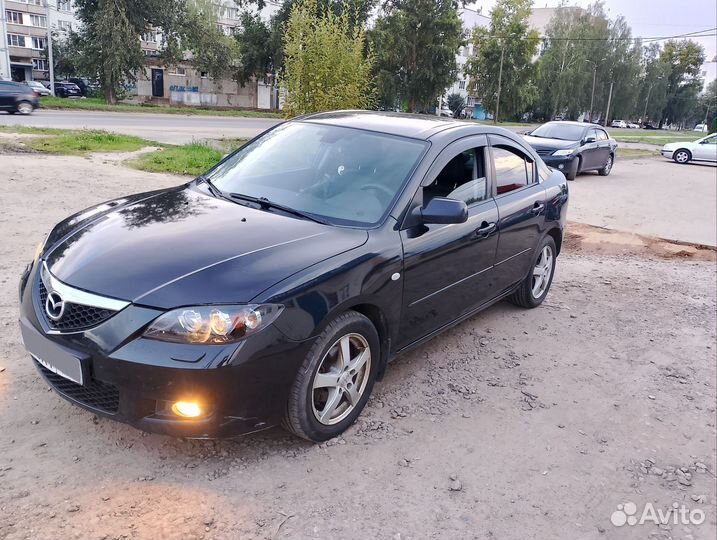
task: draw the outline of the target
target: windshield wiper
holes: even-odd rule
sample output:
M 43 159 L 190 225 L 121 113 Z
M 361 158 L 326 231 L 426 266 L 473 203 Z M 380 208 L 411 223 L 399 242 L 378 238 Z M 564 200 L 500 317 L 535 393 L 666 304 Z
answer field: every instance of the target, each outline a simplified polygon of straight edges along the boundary
M 314 222 L 326 225 L 329 224 L 328 222 L 308 213 L 271 201 L 264 197 L 255 197 L 238 193 L 228 193 L 224 195 L 232 198 L 249 202 L 259 205 L 263 209 L 273 208 Z

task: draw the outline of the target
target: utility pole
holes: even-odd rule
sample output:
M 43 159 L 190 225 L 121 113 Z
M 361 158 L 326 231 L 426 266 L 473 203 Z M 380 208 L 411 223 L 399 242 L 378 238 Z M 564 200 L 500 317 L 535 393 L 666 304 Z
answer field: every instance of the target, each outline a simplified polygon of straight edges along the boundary
M 609 111 L 610 107 L 613 88 L 613 82 L 611 82 L 609 92 L 606 114 L 605 120 L 603 125 L 606 127 L 608 122 L 609 116 Z
M 592 86 L 591 98 L 589 115 L 590 121 L 591 123 L 593 120 L 593 112 L 594 96 L 596 77 L 597 64 L 595 62 L 594 65 L 594 70 Z
M 494 117 L 494 124 L 497 124 L 499 115 L 500 97 L 501 93 L 502 77 L 502 71 L 503 67 L 504 55 L 505 44 L 502 37 L 501 39 L 502 41 L 501 54 L 499 68 L 499 76 L 497 92 L 496 103 L 496 109 Z
M 54 83 L 54 69 L 53 54 L 52 37 L 51 16 L 50 9 L 51 11 L 50 0 L 47 0 L 47 38 L 48 60 L 48 64 L 50 83 L 50 89 L 51 95 L 55 96 Z
M 650 95 L 653 84 L 650 84 L 647 95 L 646 100 L 643 116 L 643 123 L 646 123 L 647 118 L 647 112 Z

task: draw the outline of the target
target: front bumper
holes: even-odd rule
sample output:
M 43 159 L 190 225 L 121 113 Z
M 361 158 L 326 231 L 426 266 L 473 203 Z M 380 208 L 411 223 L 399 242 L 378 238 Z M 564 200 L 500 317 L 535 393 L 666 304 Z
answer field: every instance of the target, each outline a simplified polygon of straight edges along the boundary
M 578 160 L 576 155 L 564 156 L 559 156 L 547 155 L 545 156 L 541 156 L 545 164 L 562 172 L 567 175 L 569 172 L 577 173 Z
M 144 431 L 181 437 L 200 438 L 230 437 L 265 429 L 279 424 L 283 418 L 288 394 L 297 372 L 311 345 L 311 341 L 291 341 L 272 325 L 247 339 L 231 345 L 187 345 L 162 342 L 141 337 L 143 330 L 161 311 L 130 305 L 104 322 L 83 332 L 62 334 L 48 332 L 45 320 L 40 314 L 37 290 L 38 271 L 29 267 L 21 280 L 21 307 L 20 324 L 24 333 L 36 332 L 35 339 L 47 340 L 46 346 L 79 359 L 84 377 L 81 385 L 53 372 L 35 358 L 33 363 L 48 384 L 65 399 L 96 414 L 129 424 Z M 170 403 L 189 399 L 200 402 L 207 413 L 197 419 L 184 419 L 171 413 Z M 52 365 L 52 358 L 42 358 L 45 363 Z
M 669 159 L 672 159 L 673 157 L 674 151 L 672 150 L 661 149 L 660 154 L 661 152 L 661 155 Z

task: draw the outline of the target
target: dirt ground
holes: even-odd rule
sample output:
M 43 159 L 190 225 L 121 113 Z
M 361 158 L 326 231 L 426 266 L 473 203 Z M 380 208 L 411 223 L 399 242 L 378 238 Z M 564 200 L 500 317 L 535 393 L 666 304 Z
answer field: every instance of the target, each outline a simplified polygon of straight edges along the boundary
M 43 233 L 68 213 L 121 194 L 181 183 L 181 178 L 138 172 L 96 158 L 0 155 L 0 329 L 0 513 L 0 539 L 146 539 L 405 538 L 550 539 L 714 539 L 717 533 L 716 452 L 716 278 L 714 252 L 571 223 L 550 294 L 542 307 L 527 311 L 502 302 L 392 363 L 357 423 L 342 438 L 315 446 L 276 429 L 235 441 L 186 441 L 146 434 L 74 407 L 46 388 L 22 348 L 17 323 L 17 279 Z M 610 515 L 627 502 L 668 510 L 674 502 L 705 513 L 700 525 L 612 525 Z

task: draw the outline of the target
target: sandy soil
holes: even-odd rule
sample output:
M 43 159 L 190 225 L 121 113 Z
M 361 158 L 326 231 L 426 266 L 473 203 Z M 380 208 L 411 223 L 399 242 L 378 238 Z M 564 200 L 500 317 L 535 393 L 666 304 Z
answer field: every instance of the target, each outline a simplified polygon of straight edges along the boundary
M 393 363 L 358 422 L 342 438 L 315 446 L 275 430 L 234 441 L 185 441 L 147 434 L 77 409 L 46 389 L 21 346 L 17 323 L 17 278 L 44 232 L 65 215 L 99 201 L 130 192 L 182 183 L 177 177 L 147 174 L 83 158 L 0 155 L 0 245 L 0 411 L 0 539 L 67 539 L 408 538 L 551 539 L 713 539 L 717 533 L 715 478 L 716 278 L 713 252 L 696 256 L 659 254 L 624 240 L 620 247 L 606 250 L 603 232 L 572 225 L 549 298 L 541 308 L 525 311 L 502 302 Z M 611 525 L 610 515 L 625 502 L 667 510 L 673 502 L 705 512 L 702 525 Z

